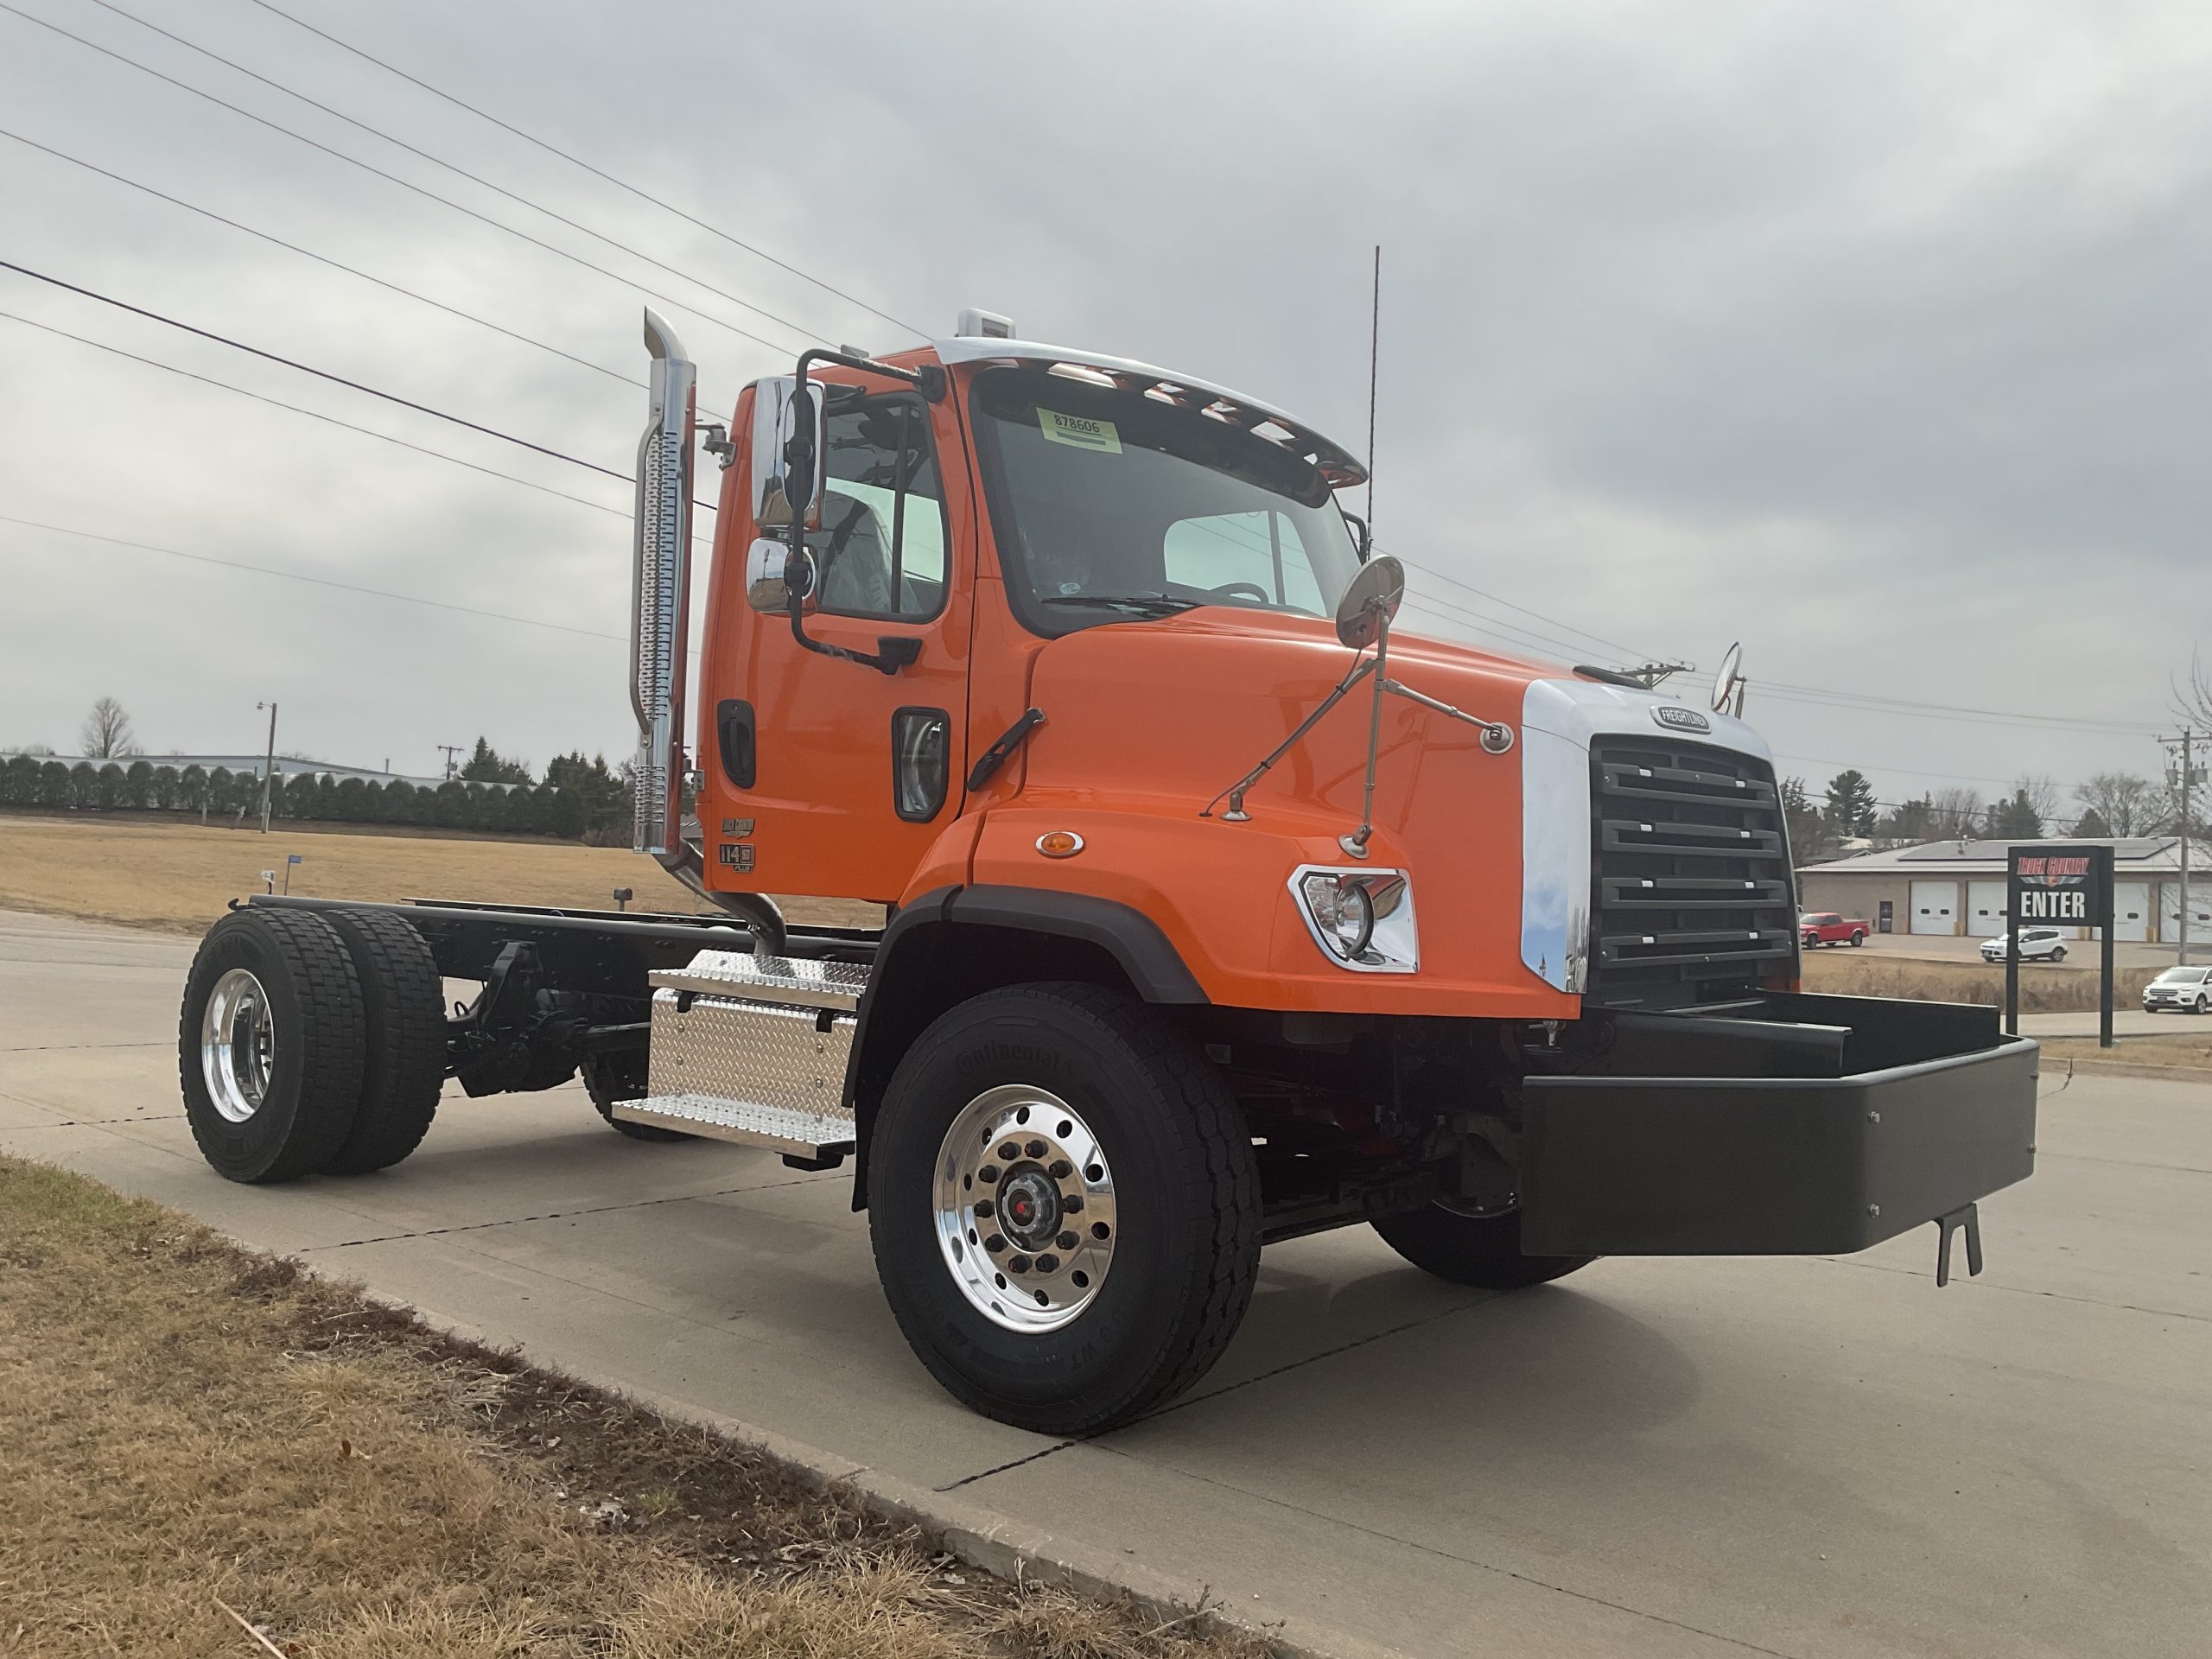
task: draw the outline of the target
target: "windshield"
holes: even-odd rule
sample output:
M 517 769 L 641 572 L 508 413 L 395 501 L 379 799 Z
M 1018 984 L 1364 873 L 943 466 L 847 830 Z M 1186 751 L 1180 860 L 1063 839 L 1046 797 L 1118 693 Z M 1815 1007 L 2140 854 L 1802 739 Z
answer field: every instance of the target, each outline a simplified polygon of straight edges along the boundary
M 2198 983 L 2203 981 L 2208 970 L 2202 968 L 2178 967 L 2166 969 L 2158 976 L 2157 983 Z
M 1358 564 L 1351 533 L 1317 467 L 1270 442 L 1220 420 L 1146 396 L 1039 370 L 995 369 L 978 378 L 972 404 L 996 538 L 1014 607 L 1027 626 L 1044 634 L 1212 603 L 1327 617 Z

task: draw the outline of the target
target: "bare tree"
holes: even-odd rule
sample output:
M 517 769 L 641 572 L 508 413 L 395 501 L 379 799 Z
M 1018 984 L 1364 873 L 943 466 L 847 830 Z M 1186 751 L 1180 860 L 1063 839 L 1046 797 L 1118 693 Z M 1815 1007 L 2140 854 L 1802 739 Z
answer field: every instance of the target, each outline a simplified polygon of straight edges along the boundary
M 1947 838 L 1966 838 L 1979 836 L 1985 804 L 1978 791 L 1967 786 L 1951 786 L 1935 791 L 1929 798 L 1931 823 L 1938 835 Z
M 2047 824 L 2058 816 L 2060 803 L 2059 790 L 2054 780 L 2047 775 L 2022 774 L 2014 779 L 2015 800 L 2024 800 L 2039 821 Z
M 2148 832 L 2161 814 L 2164 790 L 2152 780 L 2122 772 L 2097 773 L 2075 788 L 2075 798 L 2086 810 L 2094 811 L 2113 836 L 2126 837 Z
M 111 697 L 104 696 L 96 701 L 80 729 L 81 753 L 88 759 L 110 759 L 136 755 L 142 753 L 136 744 L 129 716 L 122 705 Z

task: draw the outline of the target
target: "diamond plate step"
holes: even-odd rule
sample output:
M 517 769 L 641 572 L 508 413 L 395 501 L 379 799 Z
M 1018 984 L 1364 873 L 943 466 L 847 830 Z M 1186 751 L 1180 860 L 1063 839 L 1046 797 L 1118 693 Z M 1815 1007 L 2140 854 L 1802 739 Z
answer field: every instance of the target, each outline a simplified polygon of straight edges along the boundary
M 871 972 L 864 965 L 708 949 L 698 952 L 685 968 L 656 970 L 648 976 L 652 987 L 703 995 L 849 1011 L 856 1008 Z
M 841 1113 L 821 1113 L 695 1093 L 654 1096 L 612 1106 L 614 1117 L 734 1142 L 768 1147 L 793 1156 L 812 1160 L 855 1150 L 854 1119 Z

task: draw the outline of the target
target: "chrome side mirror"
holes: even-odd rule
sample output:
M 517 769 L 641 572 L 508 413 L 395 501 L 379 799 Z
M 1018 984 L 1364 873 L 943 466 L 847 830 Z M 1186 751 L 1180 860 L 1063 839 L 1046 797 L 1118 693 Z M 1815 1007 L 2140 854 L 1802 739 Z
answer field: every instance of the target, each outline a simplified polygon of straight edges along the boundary
M 1372 558 L 1353 576 L 1339 601 L 1334 620 L 1339 642 L 1357 651 L 1376 644 L 1396 614 L 1404 595 L 1405 576 L 1402 564 L 1394 556 L 1385 554 Z
M 795 586 L 803 614 L 811 614 L 819 608 L 815 562 L 811 551 L 804 550 L 795 555 L 785 541 L 760 537 L 751 543 L 747 557 L 745 589 L 747 603 L 757 612 L 777 615 L 787 614 Z
M 762 529 L 788 528 L 795 510 L 801 513 L 805 529 L 820 527 L 820 477 L 826 452 L 825 401 L 818 386 L 801 386 L 795 377 L 767 377 L 756 383 L 751 454 L 756 483 L 755 524 Z

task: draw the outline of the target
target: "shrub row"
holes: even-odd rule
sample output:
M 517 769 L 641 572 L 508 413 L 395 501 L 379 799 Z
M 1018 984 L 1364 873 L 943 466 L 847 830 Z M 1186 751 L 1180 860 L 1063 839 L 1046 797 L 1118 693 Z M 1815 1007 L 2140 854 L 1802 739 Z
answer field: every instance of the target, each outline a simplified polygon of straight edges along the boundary
M 399 781 L 385 784 L 303 772 L 286 776 L 280 772 L 271 816 L 281 818 L 457 829 L 582 839 L 610 814 L 581 792 L 548 785 L 500 788 L 454 779 L 431 788 Z M 140 760 L 99 762 L 16 755 L 0 766 L 0 805 L 86 810 L 153 810 L 198 815 L 226 822 L 259 812 L 262 785 L 256 772 L 192 765 L 179 768 Z

